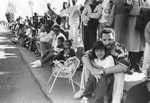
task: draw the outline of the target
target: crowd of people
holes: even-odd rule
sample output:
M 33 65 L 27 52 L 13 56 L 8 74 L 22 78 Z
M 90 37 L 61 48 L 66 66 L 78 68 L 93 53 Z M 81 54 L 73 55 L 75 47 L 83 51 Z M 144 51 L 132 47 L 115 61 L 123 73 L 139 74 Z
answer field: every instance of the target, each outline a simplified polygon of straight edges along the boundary
M 35 12 L 33 17 L 27 17 L 24 19 L 21 17 L 19 17 L 9 25 L 14 35 L 13 42 L 21 46 L 25 47 L 36 54 L 40 59 L 36 61 L 31 63 L 33 67 L 38 67 L 48 63 L 53 66 L 53 60 L 66 60 L 71 57 L 76 56 L 77 48 L 83 44 L 84 52 L 82 59 L 83 67 L 81 76 L 80 89 L 77 93 L 73 94 L 75 99 L 82 98 L 80 102 L 83 103 L 89 103 L 89 99 L 92 97 L 95 103 L 107 103 L 123 103 L 122 99 L 124 86 L 124 79 L 125 73 L 131 75 L 135 72 L 142 73 L 142 71 L 145 75 L 149 76 L 148 70 L 150 66 L 150 21 L 149 23 L 150 17 L 150 5 L 147 0 L 85 0 L 84 5 L 76 5 L 77 0 L 72 0 L 72 5 L 68 4 L 67 2 L 63 2 L 62 7 L 60 14 L 56 14 L 52 8 L 50 3 L 47 4 L 48 11 L 44 12 L 44 16 L 39 16 Z M 130 96 L 127 96 L 127 99 L 123 102 L 128 103 L 135 103 L 131 101 Z M 149 81 L 147 78 L 145 84 L 149 84 Z M 143 63 L 140 63 L 142 59 L 143 57 Z M 145 86 L 150 87 L 149 85 Z

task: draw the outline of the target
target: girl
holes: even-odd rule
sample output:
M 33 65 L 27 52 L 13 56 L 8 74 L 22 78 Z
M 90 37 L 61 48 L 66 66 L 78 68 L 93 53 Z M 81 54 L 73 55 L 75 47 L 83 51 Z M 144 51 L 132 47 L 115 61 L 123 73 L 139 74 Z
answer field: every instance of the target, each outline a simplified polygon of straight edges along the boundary
M 88 103 L 88 99 L 92 96 L 92 92 L 93 93 L 97 94 L 95 96 L 94 94 L 95 98 L 99 98 L 103 100 L 104 94 L 105 94 L 107 89 L 110 84 L 112 79 L 113 79 L 113 75 L 102 75 L 98 74 L 98 71 L 97 74 L 92 75 L 89 79 L 86 85 L 85 92 L 84 90 L 82 101 L 81 99 L 81 103 Z M 95 42 L 92 48 L 91 52 L 92 52 L 90 57 L 92 64 L 95 69 L 97 69 L 101 67 L 106 68 L 113 66 L 114 66 L 114 60 L 112 56 L 107 52 L 106 48 L 101 41 L 96 41 L 98 42 Z M 101 93 L 96 93 L 97 88 L 102 90 Z M 94 69 L 93 70 L 94 72 Z

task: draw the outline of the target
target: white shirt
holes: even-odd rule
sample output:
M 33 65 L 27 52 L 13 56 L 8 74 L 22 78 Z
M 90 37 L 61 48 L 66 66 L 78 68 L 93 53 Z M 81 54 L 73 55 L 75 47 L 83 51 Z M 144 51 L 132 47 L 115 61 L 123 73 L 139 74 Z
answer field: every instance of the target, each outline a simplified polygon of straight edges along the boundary
M 66 13 L 68 14 L 69 18 L 69 24 L 75 23 L 79 23 L 80 11 L 79 10 L 80 6 L 78 5 L 74 5 L 72 6 L 69 8 L 68 8 Z
M 55 34 L 53 33 L 55 32 L 51 31 L 47 34 L 45 31 L 46 34 L 41 37 L 40 40 L 42 42 L 47 42 L 52 43 L 53 38 Z
M 109 4 L 110 0 L 104 0 L 102 3 L 102 11 L 101 18 L 99 20 L 100 23 L 104 23 L 108 22 L 108 18 L 110 10 L 109 11 L 110 7 Z
M 52 45 L 55 51 L 57 51 L 57 47 L 58 43 L 57 41 L 59 37 L 63 37 L 65 41 L 66 39 L 66 37 L 61 33 L 60 33 L 56 36 L 55 34 L 52 41 Z
M 82 12 L 81 17 L 82 22 L 87 21 L 91 20 L 90 19 L 90 18 L 99 19 L 101 15 L 101 12 L 102 8 L 101 4 L 98 4 L 95 8 L 93 13 L 92 14 L 92 10 L 90 6 L 91 5 L 87 5 Z
M 99 58 L 94 59 L 95 64 L 98 66 L 100 66 L 104 68 L 108 68 L 114 66 L 115 65 L 113 57 L 110 55 L 111 56 L 107 56 L 104 60 L 100 60 Z
M 28 36 L 32 35 L 30 34 L 32 33 L 30 28 L 27 28 L 26 31 L 25 35 Z

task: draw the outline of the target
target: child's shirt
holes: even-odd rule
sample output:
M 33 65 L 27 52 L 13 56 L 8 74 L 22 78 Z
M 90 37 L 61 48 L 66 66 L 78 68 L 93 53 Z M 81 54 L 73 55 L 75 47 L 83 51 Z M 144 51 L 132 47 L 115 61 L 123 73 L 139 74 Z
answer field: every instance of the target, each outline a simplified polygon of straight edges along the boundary
M 74 49 L 70 48 L 69 50 L 65 49 L 58 54 L 54 59 L 57 60 L 66 60 L 70 57 L 71 57 L 75 56 L 75 52 Z
M 98 66 L 100 66 L 104 68 L 108 68 L 114 66 L 115 65 L 113 57 L 110 55 L 108 56 L 103 60 L 101 60 L 98 58 L 94 59 L 94 63 Z
M 63 51 L 64 47 L 64 45 L 62 43 L 61 45 L 57 45 L 56 49 L 55 47 L 56 54 L 62 51 Z

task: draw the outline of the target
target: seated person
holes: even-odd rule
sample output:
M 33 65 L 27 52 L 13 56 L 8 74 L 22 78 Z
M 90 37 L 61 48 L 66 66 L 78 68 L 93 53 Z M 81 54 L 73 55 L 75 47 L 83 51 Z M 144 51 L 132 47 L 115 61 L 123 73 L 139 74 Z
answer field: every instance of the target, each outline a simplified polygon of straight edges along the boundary
M 124 103 L 150 103 L 150 67 L 149 67 L 147 72 L 146 79 L 145 81 L 134 86 L 130 88 L 129 93 L 128 91 L 127 96 Z
M 113 79 L 113 74 L 103 75 L 98 73 L 96 74 L 95 74 L 89 77 L 88 81 L 86 85 L 85 90 L 83 93 L 83 97 L 80 103 L 88 103 L 88 99 L 92 97 L 92 93 L 96 92 L 97 89 L 101 89 L 101 91 L 98 96 L 101 98 L 99 99 L 103 99 L 107 89 L 109 87 L 110 83 Z M 106 48 L 101 41 L 98 41 L 94 43 L 91 52 L 92 50 L 91 54 L 92 54 L 90 58 L 92 64 L 95 68 L 99 69 L 99 67 L 107 68 L 111 67 L 115 65 L 114 63 L 114 59 L 113 58 L 106 50 L 107 50 Z M 111 95 L 111 90 L 110 93 Z
M 58 44 L 57 45 L 57 40 L 59 37 L 63 37 L 65 41 L 66 39 L 65 35 L 61 33 L 61 29 L 59 25 L 54 25 L 52 30 L 54 33 L 53 40 L 52 41 L 52 45 L 54 49 L 55 50 Z
M 47 26 L 44 26 L 44 28 L 45 30 L 43 35 L 41 36 L 40 37 L 39 42 L 38 42 L 40 46 L 41 56 L 44 54 L 45 50 L 46 50 L 52 47 L 52 41 L 54 36 L 54 32 L 50 31 L 51 27 L 50 29 L 49 26 L 45 25 Z
M 128 60 L 128 53 L 124 46 L 115 41 L 115 37 L 116 37 L 114 30 L 110 28 L 104 28 L 101 33 L 101 40 L 102 42 L 106 47 L 110 53 L 114 58 L 115 63 L 116 65 L 112 67 L 106 68 L 102 68 L 101 66 L 100 70 L 98 70 L 92 65 L 90 60 L 91 50 L 88 51 L 83 55 L 82 60 L 84 64 L 81 76 L 80 89 L 76 94 L 75 92 L 74 98 L 80 98 L 82 97 L 85 90 L 85 86 L 87 82 L 89 77 L 92 75 L 99 73 L 99 74 L 103 74 L 105 70 L 105 74 L 114 74 L 113 92 L 113 94 L 112 103 L 121 103 L 122 95 L 123 95 L 124 81 L 124 75 L 125 73 L 128 69 L 130 65 L 129 61 Z M 100 103 L 101 101 L 97 95 L 97 98 L 95 98 L 95 101 L 97 101 L 97 103 Z M 99 92 L 101 92 L 100 90 Z
M 58 43 L 56 50 L 55 50 L 52 48 L 49 49 L 45 51 L 44 55 L 42 56 L 39 62 L 35 63 L 32 64 L 35 64 L 31 66 L 33 67 L 38 67 L 43 65 L 49 62 L 52 63 L 53 59 L 53 57 L 59 53 L 59 52 L 63 50 L 64 46 L 63 44 L 64 40 L 64 38 L 63 37 L 59 37 L 57 41 Z
M 74 49 L 71 48 L 72 44 L 72 41 L 70 40 L 66 40 L 64 43 L 64 49 L 54 57 L 54 60 L 64 60 L 65 61 L 69 58 L 75 56 L 75 52 Z
M 42 56 L 40 55 L 44 53 L 42 52 L 40 44 L 43 45 L 41 44 L 46 45 L 41 47 L 45 48 L 43 47 L 47 48 L 51 47 L 51 43 L 48 41 L 50 41 L 52 37 L 50 36 L 50 32 L 49 35 L 47 34 L 49 31 L 47 30 L 49 30 L 48 26 L 42 25 L 44 26 L 41 26 L 37 33 L 37 35 L 32 38 L 30 42 L 35 44 L 36 48 L 36 52 L 37 56 Z

